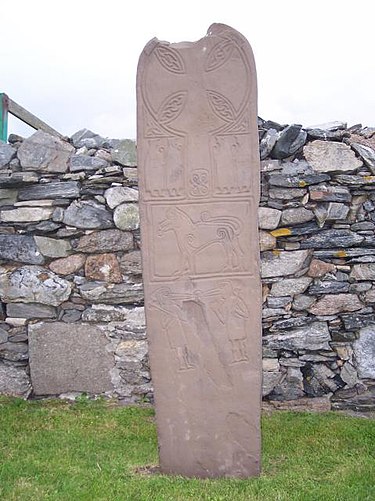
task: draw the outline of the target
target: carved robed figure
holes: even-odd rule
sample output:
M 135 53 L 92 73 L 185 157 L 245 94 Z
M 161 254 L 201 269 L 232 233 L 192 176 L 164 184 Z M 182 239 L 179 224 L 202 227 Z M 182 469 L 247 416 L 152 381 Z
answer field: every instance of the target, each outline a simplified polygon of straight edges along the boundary
M 144 279 L 146 317 L 151 369 L 155 395 L 161 472 L 200 477 L 246 477 L 260 474 L 261 314 L 257 212 L 259 197 L 259 171 L 256 74 L 251 47 L 243 36 L 228 26 L 214 23 L 204 38 L 195 43 L 185 42 L 172 44 L 154 39 L 147 44 L 140 58 L 137 81 L 138 123 L 138 158 L 141 218 L 141 243 Z

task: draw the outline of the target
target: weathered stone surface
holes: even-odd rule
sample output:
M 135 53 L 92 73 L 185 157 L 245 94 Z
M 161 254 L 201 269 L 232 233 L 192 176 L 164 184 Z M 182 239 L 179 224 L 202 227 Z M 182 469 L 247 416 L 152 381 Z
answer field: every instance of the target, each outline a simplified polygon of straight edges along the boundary
M 295 208 L 282 210 L 281 224 L 286 225 L 292 225 L 304 223 L 313 220 L 315 217 L 313 211 L 306 209 L 303 207 L 299 207 Z
M 330 248 L 341 247 L 344 249 L 353 245 L 359 245 L 364 239 L 364 237 L 356 233 L 346 229 L 332 229 L 328 230 L 323 230 L 319 233 L 308 237 L 305 240 L 301 242 L 301 249 L 315 248 L 319 249 L 320 248 Z
M 137 205 L 132 203 L 125 203 L 116 207 L 113 217 L 116 227 L 121 230 L 128 231 L 135 230 L 139 228 L 139 210 Z
M 53 273 L 39 266 L 24 266 L 13 271 L 6 272 L 0 269 L 0 294 L 5 302 L 9 302 L 40 303 L 55 306 L 57 306 L 69 298 L 71 291 L 71 284 Z
M 119 141 L 115 147 L 115 148 L 111 150 L 112 159 L 113 161 L 122 165 L 126 167 L 133 167 L 137 165 L 137 160 L 136 147 L 135 142 L 129 139 L 124 139 Z
M 0 259 L 3 259 L 11 261 L 16 261 L 28 264 L 44 264 L 44 258 L 41 254 L 36 245 L 33 237 L 28 235 L 0 235 Z
M 145 286 L 149 302 L 146 306 L 147 323 L 157 407 L 161 468 L 163 472 L 202 477 L 232 476 L 243 477 L 259 474 L 259 424 L 261 384 L 260 315 L 260 286 L 256 255 L 258 243 L 256 216 L 259 175 L 258 138 L 253 60 L 248 44 L 240 34 L 223 25 L 212 25 L 207 36 L 194 44 L 168 44 L 154 40 L 146 48 L 139 63 L 138 86 L 138 152 L 141 195 L 142 246 Z M 171 137 L 167 130 L 184 131 Z M 222 248 L 224 239 L 229 253 Z
M 327 141 L 341 141 L 344 137 L 348 137 L 350 135 L 346 130 L 329 131 L 317 128 L 314 129 L 309 129 L 308 132 L 308 137 L 314 139 L 319 139 Z
M 274 389 L 280 382 L 283 377 L 283 373 L 279 371 L 264 371 L 263 373 L 262 384 L 262 396 L 265 397 L 271 393 Z
M 357 385 L 353 388 L 348 389 L 346 388 L 338 390 L 332 397 L 332 410 L 350 410 L 362 412 L 368 412 L 375 411 L 375 385 Z
M 328 202 L 350 202 L 352 198 L 350 192 L 347 188 L 339 186 L 323 185 L 316 186 L 316 185 L 309 188 L 310 199 L 315 201 Z
M 27 397 L 31 391 L 31 387 L 29 378 L 25 367 L 5 364 L 0 361 L 0 394 L 5 395 L 27 398 Z
M 22 207 L 20 208 L 0 211 L 0 221 L 9 223 L 16 222 L 33 222 L 37 221 L 46 220 L 52 216 L 53 210 L 52 208 L 26 207 Z
M 296 278 L 284 279 L 278 282 L 273 283 L 270 294 L 274 296 L 293 296 L 305 292 L 305 291 L 312 281 L 312 279 L 308 277 L 302 277 Z
M 18 157 L 24 170 L 28 170 L 55 173 L 62 173 L 67 171 L 69 158 L 75 149 L 68 143 L 46 133 L 42 131 L 38 131 L 24 140 L 18 150 Z
M 362 144 L 356 143 L 351 143 L 351 148 L 361 157 L 365 164 L 366 165 L 370 168 L 373 174 L 375 174 L 375 153 L 374 149 L 371 148 Z
M 294 176 L 286 176 L 282 174 L 271 174 L 269 180 L 269 181 L 272 186 L 297 188 L 301 188 L 326 181 L 330 179 L 330 176 L 326 174 L 310 174 Z
M 28 345 L 25 343 L 8 342 L 0 344 L 0 359 L 10 362 L 24 362 L 28 360 Z
M 39 250 L 42 255 L 44 256 L 53 258 L 66 257 L 69 253 L 71 249 L 70 241 L 59 239 L 55 239 L 47 237 L 35 236 L 34 239 Z
M 86 256 L 82 254 L 75 254 L 64 258 L 58 259 L 53 261 L 49 264 L 49 268 L 55 273 L 62 275 L 67 275 L 72 274 L 76 272 L 81 269 L 84 265 L 86 260 Z
M 300 398 L 304 396 L 302 374 L 300 368 L 288 367 L 280 383 L 277 385 L 269 396 L 270 399 L 275 400 L 294 400 Z
M 107 203 L 110 208 L 115 208 L 119 205 L 125 202 L 133 202 L 138 201 L 139 196 L 138 195 L 138 190 L 128 187 L 120 186 L 116 186 L 118 187 L 113 187 L 106 190 L 104 195 Z
M 355 279 L 358 280 L 375 280 L 375 263 L 364 263 L 362 264 L 355 264 L 352 269 L 350 276 L 350 277 Z
M 121 284 L 109 284 L 92 282 L 88 282 L 79 288 L 81 297 L 93 303 L 116 304 L 129 304 L 142 302 L 144 298 L 142 286 L 138 284 L 136 285 L 131 285 L 123 283 Z
M 76 324 L 73 330 L 68 324 L 60 322 L 48 323 L 41 322 L 29 326 L 30 365 L 32 386 L 36 395 L 53 395 L 73 391 L 93 393 L 99 393 L 112 390 L 110 371 L 114 365 L 113 356 L 107 350 L 108 341 L 102 331 L 93 325 Z
M 142 275 L 142 269 L 141 252 L 137 250 L 129 252 L 125 253 L 119 260 L 120 266 L 122 273 L 126 275 L 130 274 L 135 275 Z
M 341 220 L 345 220 L 349 212 L 349 206 L 346 205 L 342 203 L 332 202 L 328 205 L 326 221 Z
M 13 189 L 0 189 L 0 206 L 11 205 L 12 205 L 16 202 L 18 193 L 17 190 Z
M 263 337 L 263 342 L 265 346 L 275 350 L 289 350 L 293 351 L 304 350 L 314 351 L 325 350 L 330 350 L 329 341 L 331 340 L 328 328 L 326 322 L 314 322 L 299 328 L 292 329 L 286 333 L 268 335 Z
M 312 259 L 311 263 L 310 264 L 308 274 L 310 277 L 317 278 L 322 277 L 328 273 L 334 271 L 335 269 L 335 265 L 317 259 Z
M 56 318 L 56 308 L 52 306 L 42 304 L 32 303 L 9 303 L 6 309 L 8 318 L 9 317 L 30 319 L 35 318 Z
M 103 254 L 95 255 L 91 255 L 87 257 L 85 265 L 85 276 L 90 280 L 99 280 L 107 282 L 116 283 L 120 283 L 123 281 L 119 263 L 115 254 L 111 253 L 105 253 Z
M 129 315 L 130 310 L 126 307 L 122 306 L 116 306 L 101 304 L 95 304 L 90 307 L 86 309 L 82 314 L 82 321 L 87 322 L 97 322 L 95 323 L 105 322 L 122 321 L 126 320 Z
M 331 122 L 326 122 L 321 124 L 313 125 L 304 128 L 308 131 L 317 129 L 329 132 L 340 130 L 344 130 L 348 127 L 346 122 L 338 121 L 329 121 Z
M 375 303 L 375 289 L 371 289 L 366 292 L 364 296 L 364 299 L 366 303 Z
M 276 248 L 277 242 L 275 237 L 269 233 L 265 231 L 260 231 L 259 234 L 260 251 L 272 250 L 272 249 Z
M 295 198 L 299 198 L 303 197 L 306 193 L 306 189 L 300 188 L 271 188 L 269 191 L 269 197 L 270 199 L 274 199 L 291 200 Z
M 290 125 L 281 131 L 278 135 L 276 143 L 271 153 L 272 158 L 279 159 L 283 159 L 288 157 L 292 155 L 298 151 L 304 144 L 307 138 L 307 134 L 300 125 Z
M 375 327 L 373 323 L 367 327 L 364 327 L 360 330 L 359 337 L 354 343 L 354 351 L 357 362 L 358 374 L 360 378 L 364 378 L 375 379 L 375 366 L 374 362 L 375 358 Z
M 98 148 L 102 146 L 105 140 L 104 138 L 88 129 L 85 128 L 80 130 L 71 136 L 72 143 L 76 148 L 80 148 L 84 147 L 89 148 Z
M 362 166 L 364 164 L 358 159 L 357 159 L 350 147 L 343 143 L 338 142 L 317 140 L 307 144 L 303 150 L 305 158 L 314 170 L 318 172 L 333 172 L 352 171 Z
M 12 159 L 13 158 L 14 158 L 16 154 L 16 150 L 9 144 L 0 141 L 0 168 L 2 168 L 9 164 Z
M 273 324 L 270 328 L 270 332 L 277 332 L 281 330 L 285 330 L 303 326 L 305 326 L 313 321 L 311 317 L 303 316 L 299 317 L 296 317 L 278 321 L 273 323 Z
M 355 386 L 358 382 L 358 376 L 356 368 L 354 367 L 352 363 L 348 362 L 346 362 L 341 368 L 340 372 L 340 376 L 342 380 L 345 384 L 347 388 L 351 388 Z
M 127 251 L 134 248 L 133 235 L 129 232 L 122 231 L 118 229 L 112 229 L 110 230 L 105 230 L 91 233 L 80 238 L 77 248 L 77 251 L 88 253 L 103 252 L 108 252 Z
M 300 311 L 308 310 L 315 302 L 316 300 L 317 299 L 312 296 L 310 296 L 306 294 L 297 294 L 294 298 L 292 306 L 293 310 Z
M 356 294 L 333 294 L 332 295 L 328 295 L 317 301 L 309 310 L 309 312 L 315 315 L 331 315 L 344 312 L 352 312 L 361 309 L 363 305 Z
M 316 281 L 309 289 L 309 294 L 332 294 L 345 293 L 349 291 L 349 283 L 345 282 L 335 281 L 331 281 L 327 280 L 325 281 Z
M 106 209 L 103 205 L 92 201 L 73 201 L 68 208 L 64 211 L 63 222 L 67 225 L 87 229 L 104 229 L 113 227 L 112 213 Z
M 331 405 L 330 400 L 328 396 L 323 397 L 305 398 L 299 398 L 295 400 L 284 401 L 268 400 L 267 402 L 263 402 L 262 407 L 265 411 L 274 410 L 284 410 L 296 412 L 327 412 L 331 410 Z
M 278 138 L 278 131 L 275 129 L 271 128 L 266 131 L 266 132 L 263 136 L 260 142 L 260 148 L 259 146 L 260 156 L 261 160 L 264 160 L 271 152 L 275 145 Z
M 341 175 L 337 175 L 335 176 L 335 180 L 341 184 L 352 186 L 370 185 L 374 185 L 375 183 L 375 176 L 348 175 L 343 174 Z
M 108 167 L 108 162 L 102 158 L 94 157 L 86 155 L 73 155 L 70 159 L 70 172 L 74 172 L 90 170 L 96 170 L 102 168 Z
M 3 187 L 18 187 L 24 185 L 22 184 L 34 183 L 38 182 L 38 175 L 34 172 L 14 172 L 10 170 L 5 170 L 4 172 L 0 172 L 0 185 Z
M 38 184 L 21 188 L 19 191 L 19 200 L 30 200 L 53 199 L 59 198 L 63 199 L 70 198 L 75 198 L 79 197 L 80 191 L 80 187 L 78 181 L 62 181 L 60 182 L 51 182 L 43 184 Z
M 334 392 L 345 384 L 338 380 L 335 373 L 328 367 L 324 364 L 316 364 L 307 364 L 301 369 L 304 376 L 304 390 L 306 394 L 312 397 L 320 397 L 327 393 Z
M 265 207 L 259 207 L 258 212 L 258 223 L 260 229 L 266 229 L 271 230 L 277 228 L 278 224 L 279 224 L 282 212 L 276 209 Z
M 309 256 L 309 251 L 305 250 L 299 251 L 289 251 L 263 252 L 261 260 L 261 276 L 264 278 L 292 275 L 302 269 L 305 265 L 305 263 Z

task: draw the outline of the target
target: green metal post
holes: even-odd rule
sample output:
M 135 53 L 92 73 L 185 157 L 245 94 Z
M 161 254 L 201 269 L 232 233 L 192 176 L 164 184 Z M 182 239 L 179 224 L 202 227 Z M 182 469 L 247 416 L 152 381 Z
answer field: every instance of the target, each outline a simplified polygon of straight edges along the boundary
M 8 96 L 4 93 L 0 93 L 0 141 L 7 142 L 8 130 Z

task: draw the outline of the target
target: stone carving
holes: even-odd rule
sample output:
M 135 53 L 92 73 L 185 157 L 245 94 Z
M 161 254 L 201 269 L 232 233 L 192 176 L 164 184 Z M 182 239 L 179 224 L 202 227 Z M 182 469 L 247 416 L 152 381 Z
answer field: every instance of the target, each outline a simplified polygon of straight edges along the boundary
M 138 160 L 140 183 L 140 211 L 147 328 L 150 347 L 150 361 L 155 391 L 160 451 L 160 464 L 163 472 L 202 477 L 232 476 L 243 477 L 260 474 L 260 433 L 259 426 L 261 383 L 260 289 L 258 255 L 257 212 L 259 193 L 259 171 L 255 68 L 250 46 L 238 32 L 224 25 L 213 25 L 205 38 L 195 43 L 171 44 L 154 39 L 146 46 L 139 63 L 137 88 L 138 100 Z

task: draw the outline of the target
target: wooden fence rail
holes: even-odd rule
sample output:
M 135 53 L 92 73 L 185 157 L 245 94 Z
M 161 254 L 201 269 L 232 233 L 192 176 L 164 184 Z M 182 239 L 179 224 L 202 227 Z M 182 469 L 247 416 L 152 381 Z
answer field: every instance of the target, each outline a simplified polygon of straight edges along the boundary
M 31 113 L 11 99 L 4 93 L 0 93 L 0 140 L 6 142 L 8 133 L 8 112 L 36 130 L 41 130 L 59 138 L 65 137 L 47 124 Z

